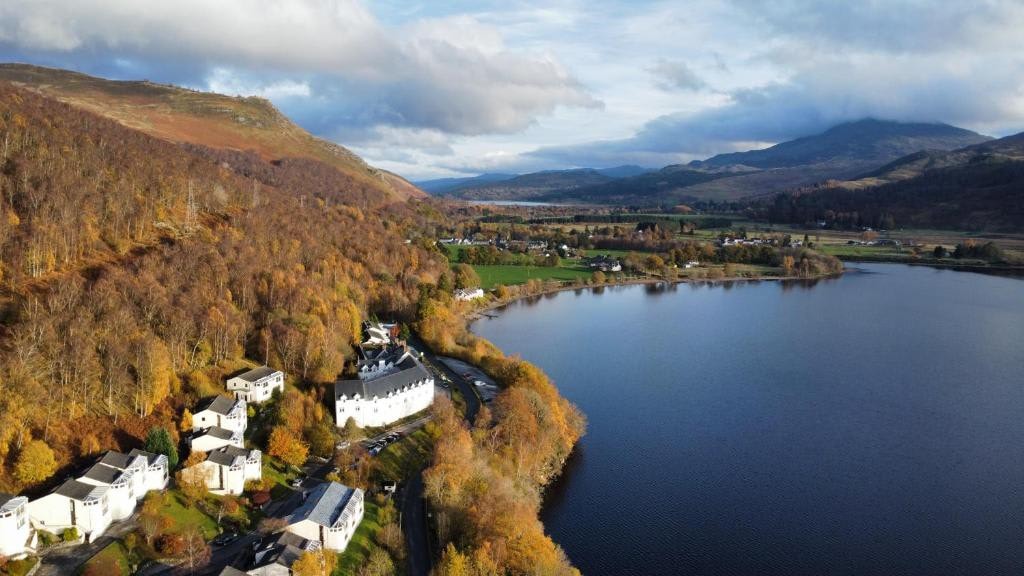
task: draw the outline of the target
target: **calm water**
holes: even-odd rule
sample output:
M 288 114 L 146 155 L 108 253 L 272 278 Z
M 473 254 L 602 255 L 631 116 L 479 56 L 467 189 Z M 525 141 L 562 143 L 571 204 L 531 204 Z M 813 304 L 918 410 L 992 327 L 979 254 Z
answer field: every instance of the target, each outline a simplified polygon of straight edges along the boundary
M 475 323 L 474 331 L 542 366 L 589 418 L 589 432 L 544 506 L 543 522 L 584 574 L 817 575 L 1024 575 L 1024 280 L 907 266 L 862 264 L 841 278 L 806 287 L 767 282 L 712 287 L 683 285 L 661 291 L 639 286 L 565 293 L 512 305 L 495 318 Z

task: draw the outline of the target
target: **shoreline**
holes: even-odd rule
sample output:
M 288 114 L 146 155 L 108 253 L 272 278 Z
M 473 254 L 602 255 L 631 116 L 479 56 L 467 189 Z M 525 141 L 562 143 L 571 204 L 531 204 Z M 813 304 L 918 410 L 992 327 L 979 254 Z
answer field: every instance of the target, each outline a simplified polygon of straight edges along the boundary
M 705 278 L 684 278 L 672 280 L 667 280 L 660 278 L 652 278 L 632 279 L 621 282 L 599 284 L 571 285 L 564 285 L 549 289 L 545 289 L 534 293 L 517 295 L 505 300 L 493 301 L 467 312 L 465 317 L 467 331 L 473 322 L 487 317 L 486 313 L 512 304 L 524 299 L 543 296 L 573 290 L 616 287 L 622 286 L 667 284 L 671 285 L 686 284 L 715 284 L 736 282 L 789 281 L 816 281 L 839 278 L 845 271 L 839 273 L 809 277 L 793 276 L 745 277 Z M 523 285 L 508 286 L 508 288 L 516 288 Z

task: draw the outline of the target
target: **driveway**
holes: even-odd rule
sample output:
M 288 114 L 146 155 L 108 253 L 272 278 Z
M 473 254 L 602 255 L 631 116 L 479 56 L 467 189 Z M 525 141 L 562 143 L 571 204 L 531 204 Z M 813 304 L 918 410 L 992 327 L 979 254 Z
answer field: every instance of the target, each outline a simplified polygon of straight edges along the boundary
M 41 553 L 40 567 L 35 574 L 39 576 L 66 576 L 73 573 L 81 566 L 113 541 L 122 537 L 137 528 L 137 513 L 127 519 L 112 524 L 104 534 L 92 543 L 56 549 L 49 549 Z

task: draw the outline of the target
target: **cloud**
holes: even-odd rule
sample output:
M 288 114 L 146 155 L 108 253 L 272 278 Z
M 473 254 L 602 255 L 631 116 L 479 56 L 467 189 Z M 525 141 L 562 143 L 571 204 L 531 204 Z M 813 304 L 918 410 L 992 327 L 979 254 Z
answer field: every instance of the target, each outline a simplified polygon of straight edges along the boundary
M 656 85 L 660 88 L 666 90 L 697 90 L 706 87 L 706 82 L 689 67 L 685 62 L 661 59 L 656 64 L 649 68 L 649 72 L 656 77 Z
M 39 55 L 54 61 L 79 61 L 92 69 L 123 70 L 116 62 L 137 62 L 137 68 L 161 69 L 159 63 L 193 62 L 173 80 L 195 85 L 201 79 L 209 88 L 285 97 L 308 96 L 331 100 L 337 117 L 355 118 L 367 124 L 387 124 L 471 135 L 519 131 L 562 106 L 600 106 L 560 63 L 550 56 L 518 53 L 505 48 L 500 32 L 467 16 L 422 19 L 404 26 L 385 26 L 357 0 L 246 1 L 242 0 L 147 2 L 126 0 L 10 0 L 0 4 L 0 48 L 9 53 Z M 250 83 L 246 77 L 260 76 L 260 83 Z

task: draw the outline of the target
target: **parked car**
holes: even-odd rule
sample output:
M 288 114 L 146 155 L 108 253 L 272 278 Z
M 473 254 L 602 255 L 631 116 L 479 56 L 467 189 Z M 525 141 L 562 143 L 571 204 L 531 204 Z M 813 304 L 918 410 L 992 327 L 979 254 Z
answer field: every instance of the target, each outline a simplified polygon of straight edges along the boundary
M 305 481 L 305 477 L 295 477 L 290 483 L 291 486 L 295 488 L 301 487 L 304 481 Z

